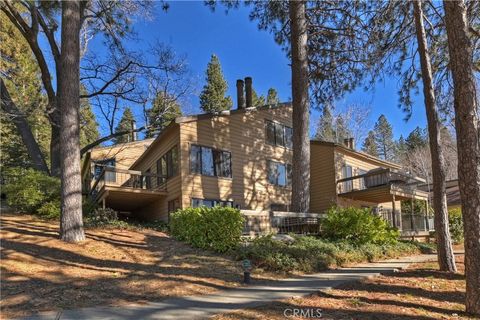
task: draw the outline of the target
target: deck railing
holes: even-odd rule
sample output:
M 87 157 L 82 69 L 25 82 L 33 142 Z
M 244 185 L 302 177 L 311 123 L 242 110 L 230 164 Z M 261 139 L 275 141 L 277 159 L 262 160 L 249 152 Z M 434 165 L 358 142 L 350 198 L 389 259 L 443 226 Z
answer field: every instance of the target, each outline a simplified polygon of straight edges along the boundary
M 379 168 L 379 169 L 368 172 L 364 174 L 358 175 L 337 180 L 337 194 L 347 193 L 353 191 L 364 190 L 370 188 L 386 185 L 392 185 L 403 190 L 415 191 L 417 184 L 424 181 L 420 179 L 399 171 L 391 169 L 383 169 Z
M 146 190 L 157 191 L 166 191 L 166 177 L 150 173 L 137 171 L 128 170 L 111 167 L 104 167 L 98 176 L 94 177 L 90 194 L 94 197 L 100 193 L 101 189 L 107 186 Z

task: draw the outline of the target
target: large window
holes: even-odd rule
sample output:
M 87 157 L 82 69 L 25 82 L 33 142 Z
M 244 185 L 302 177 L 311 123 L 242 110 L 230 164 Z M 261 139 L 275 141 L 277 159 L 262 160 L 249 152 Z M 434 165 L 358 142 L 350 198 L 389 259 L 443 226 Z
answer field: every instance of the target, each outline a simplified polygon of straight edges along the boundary
M 269 120 L 265 120 L 266 139 L 267 143 L 278 146 L 282 146 L 288 148 L 292 148 L 292 132 L 293 134 L 292 128 Z
M 348 178 L 352 177 L 352 167 L 348 165 L 344 165 L 342 169 L 342 178 Z M 353 182 L 354 181 L 351 180 L 343 182 L 343 192 L 347 192 L 352 191 L 353 187 Z
M 157 175 L 159 175 L 158 179 L 157 184 L 160 185 L 167 179 L 177 175 L 178 171 L 178 149 L 176 145 L 163 155 L 157 162 Z
M 224 151 L 206 147 L 196 145 L 192 145 L 190 155 L 190 164 L 191 172 L 209 176 L 228 177 L 232 177 L 231 166 L 231 153 L 227 151 Z
M 290 164 L 284 164 L 279 162 L 273 161 L 268 161 L 268 180 L 270 184 L 286 187 L 291 185 L 291 176 L 292 168 Z
M 203 206 L 211 208 L 216 206 L 229 207 L 233 207 L 233 201 L 226 201 L 214 199 L 206 199 L 192 198 L 192 204 L 191 204 L 194 208 Z

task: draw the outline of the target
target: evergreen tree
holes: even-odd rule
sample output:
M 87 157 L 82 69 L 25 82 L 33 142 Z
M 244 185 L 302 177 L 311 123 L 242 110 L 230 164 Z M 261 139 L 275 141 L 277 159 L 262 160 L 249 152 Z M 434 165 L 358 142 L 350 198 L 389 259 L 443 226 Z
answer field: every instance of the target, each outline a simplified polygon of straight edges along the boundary
M 98 124 L 95 115 L 92 110 L 91 105 L 88 99 L 80 99 L 80 108 L 79 112 L 80 116 L 80 146 L 81 148 L 99 139 L 100 135 L 98 129 Z M 87 90 L 81 85 L 80 89 L 81 95 Z
M 333 123 L 333 117 L 329 106 L 325 104 L 325 107 L 324 107 L 318 123 L 317 130 L 315 137 L 316 140 L 332 142 L 336 142 L 336 137 L 334 128 Z
M 391 124 L 388 121 L 386 117 L 382 114 L 378 119 L 374 126 L 375 138 L 375 143 L 377 148 L 378 156 L 383 159 L 389 161 L 393 161 L 395 158 L 395 143 L 393 137 L 393 133 Z
M 343 144 L 344 140 L 351 137 L 351 133 L 346 124 L 344 118 L 340 115 L 338 115 L 335 119 L 334 129 L 335 131 L 335 141 L 338 143 Z
M 280 100 L 278 96 L 277 90 L 274 88 L 270 88 L 267 93 L 266 104 L 270 105 L 275 104 L 281 103 L 280 102 Z
M 133 123 L 135 120 L 134 116 L 130 108 L 126 107 L 123 113 L 122 117 L 115 130 L 115 132 L 119 132 L 123 131 L 132 130 L 133 128 Z M 114 144 L 124 143 L 132 141 L 132 134 L 127 134 L 116 137 L 114 140 Z
M 206 71 L 206 83 L 200 95 L 200 105 L 203 111 L 207 113 L 214 113 L 230 109 L 233 104 L 231 97 L 225 96 L 228 88 L 228 84 L 224 78 L 219 59 L 216 55 L 212 55 Z
M 0 44 L 0 61 L 2 76 L 6 88 L 12 100 L 18 108 L 20 113 L 24 116 L 28 126 L 34 139 L 33 143 L 37 144 L 45 167 L 49 159 L 50 129 L 46 115 L 46 99 L 41 89 L 40 72 L 38 65 L 25 39 L 3 13 L 0 17 Z M 16 166 L 37 168 L 33 163 L 26 146 L 14 123 L 12 115 L 4 110 L 3 105 L 0 114 L 0 152 L 2 160 L 0 164 L 0 168 Z
M 153 137 L 163 130 L 170 122 L 175 120 L 175 118 L 181 116 L 182 112 L 180 106 L 174 99 L 168 99 L 163 92 L 159 92 L 153 102 L 152 108 L 148 112 L 148 121 L 151 128 L 147 132 L 145 137 L 149 138 Z
M 423 147 L 425 147 L 428 143 L 428 136 L 426 130 L 421 128 L 417 126 L 408 136 L 405 141 L 406 149 L 406 151 L 411 151 L 416 148 Z
M 377 146 L 375 139 L 375 132 L 371 130 L 370 130 L 366 138 L 363 143 L 362 150 L 362 151 L 375 157 L 378 157 L 378 153 Z
M 258 107 L 262 106 L 266 104 L 266 100 L 264 96 L 262 95 L 258 96 L 257 92 L 252 87 L 252 106 L 254 107 Z

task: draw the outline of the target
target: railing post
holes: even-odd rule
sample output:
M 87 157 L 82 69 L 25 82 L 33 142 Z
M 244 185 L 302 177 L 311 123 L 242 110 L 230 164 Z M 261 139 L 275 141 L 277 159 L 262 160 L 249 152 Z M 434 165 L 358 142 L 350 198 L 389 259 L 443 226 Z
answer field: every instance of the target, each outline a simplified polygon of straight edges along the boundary
M 414 203 L 412 198 L 411 201 L 411 216 L 410 214 L 411 229 L 412 231 L 416 231 L 416 229 L 414 221 L 414 215 L 413 217 L 414 211 Z

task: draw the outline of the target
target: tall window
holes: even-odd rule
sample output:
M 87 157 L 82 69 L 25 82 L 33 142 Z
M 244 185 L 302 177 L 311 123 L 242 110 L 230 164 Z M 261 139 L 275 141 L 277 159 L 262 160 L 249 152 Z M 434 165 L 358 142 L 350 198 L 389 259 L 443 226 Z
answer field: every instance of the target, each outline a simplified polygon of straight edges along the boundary
M 290 164 L 285 164 L 278 162 L 272 161 L 268 161 L 268 180 L 270 184 L 286 187 L 291 185 L 291 175 L 292 169 Z
M 269 120 L 265 120 L 266 139 L 267 143 L 278 146 L 282 146 L 288 148 L 292 148 L 292 132 L 293 134 L 292 128 L 286 126 Z
M 157 175 L 159 175 L 157 183 L 158 185 L 162 184 L 165 180 L 177 175 L 178 171 L 178 150 L 177 146 L 174 146 L 160 158 L 157 162 Z
M 227 151 L 219 150 L 207 147 L 204 147 L 196 145 L 192 145 L 190 155 L 190 164 L 191 172 L 209 176 L 228 177 L 232 177 L 231 164 L 231 153 Z
M 348 178 L 352 177 L 352 167 L 348 165 L 344 165 L 342 169 L 342 178 Z M 353 187 L 353 182 L 354 181 L 351 180 L 343 182 L 343 192 L 347 192 L 352 191 Z

